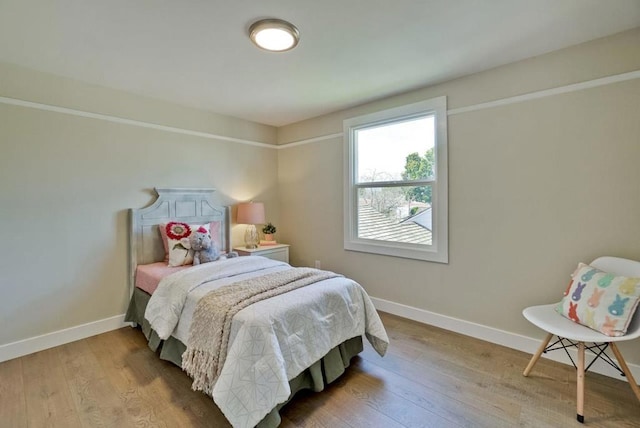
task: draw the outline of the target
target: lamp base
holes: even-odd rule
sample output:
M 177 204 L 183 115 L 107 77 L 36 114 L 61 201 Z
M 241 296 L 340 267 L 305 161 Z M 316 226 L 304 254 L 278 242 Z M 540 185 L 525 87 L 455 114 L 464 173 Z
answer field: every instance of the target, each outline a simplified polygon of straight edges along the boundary
M 253 249 L 258 248 L 259 238 L 255 225 L 247 225 L 244 237 L 245 247 L 249 249 Z

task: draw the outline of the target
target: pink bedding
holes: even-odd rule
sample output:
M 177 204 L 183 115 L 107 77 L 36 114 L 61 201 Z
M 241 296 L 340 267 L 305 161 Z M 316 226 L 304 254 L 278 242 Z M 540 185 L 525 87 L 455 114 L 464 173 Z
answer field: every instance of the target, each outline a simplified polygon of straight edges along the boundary
M 175 272 L 192 267 L 192 265 L 189 265 L 174 267 L 167 266 L 167 262 L 155 262 L 157 263 L 142 265 L 138 265 L 136 269 L 135 282 L 135 286 L 145 291 L 150 294 L 153 294 L 157 287 L 161 279 Z

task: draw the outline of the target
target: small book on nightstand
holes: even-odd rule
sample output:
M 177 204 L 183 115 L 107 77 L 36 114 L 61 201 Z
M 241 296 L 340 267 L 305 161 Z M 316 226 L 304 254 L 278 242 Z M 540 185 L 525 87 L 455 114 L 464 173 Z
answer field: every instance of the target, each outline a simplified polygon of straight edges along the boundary
M 266 246 L 277 245 L 277 241 L 272 241 L 260 240 L 259 246 Z

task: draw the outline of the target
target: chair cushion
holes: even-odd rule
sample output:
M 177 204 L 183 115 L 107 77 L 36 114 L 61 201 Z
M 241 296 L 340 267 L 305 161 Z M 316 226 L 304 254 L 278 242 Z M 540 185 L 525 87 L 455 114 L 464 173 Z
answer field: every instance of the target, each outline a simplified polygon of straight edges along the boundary
M 621 336 L 625 334 L 640 300 L 640 278 L 629 278 L 608 273 L 588 265 L 580 263 L 571 276 L 571 280 L 560 303 L 556 306 L 556 310 L 566 318 L 600 332 L 608 336 Z

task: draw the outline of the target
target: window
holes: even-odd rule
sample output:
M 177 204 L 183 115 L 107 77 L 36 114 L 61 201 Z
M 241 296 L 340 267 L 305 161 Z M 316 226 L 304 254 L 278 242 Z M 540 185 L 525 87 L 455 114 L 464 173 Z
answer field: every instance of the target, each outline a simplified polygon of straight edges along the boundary
M 345 170 L 344 207 L 344 249 L 446 263 L 448 259 L 447 149 L 446 96 L 344 120 Z

